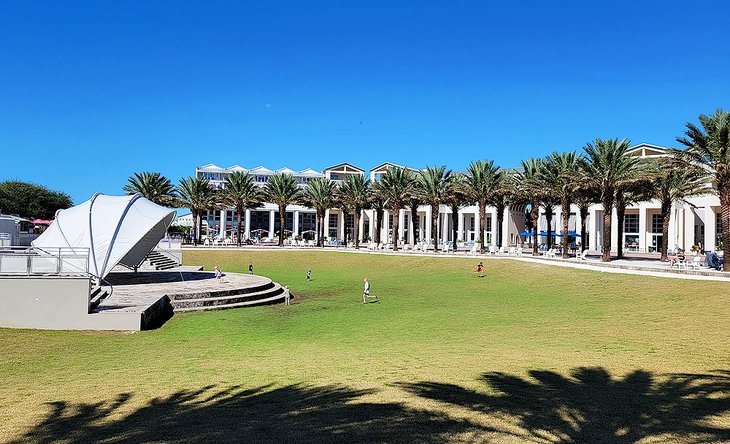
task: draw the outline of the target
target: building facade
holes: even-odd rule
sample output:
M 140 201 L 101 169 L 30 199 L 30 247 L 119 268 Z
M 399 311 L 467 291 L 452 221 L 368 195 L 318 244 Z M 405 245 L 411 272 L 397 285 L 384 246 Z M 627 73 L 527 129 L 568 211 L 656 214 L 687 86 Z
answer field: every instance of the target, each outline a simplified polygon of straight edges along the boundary
M 376 211 L 368 208 L 361 212 L 359 231 L 361 242 L 378 239 L 382 242 L 392 242 L 395 235 L 400 242 L 412 244 L 424 241 L 455 244 L 474 242 L 483 237 L 486 245 L 498 245 L 498 232 L 502 232 L 502 246 L 525 245 L 530 240 L 525 234 L 527 209 L 523 204 L 506 207 L 500 226 L 496 207 L 487 207 L 486 218 L 482 234 L 478 233 L 478 205 L 466 205 L 455 215 L 443 204 L 439 209 L 437 232 L 432 234 L 431 207 L 419 206 L 414 219 L 410 209 L 401 209 L 397 215 L 386 209 L 383 213 L 379 233 L 374 232 L 378 224 Z M 689 199 L 689 204 L 675 203 L 670 214 L 669 248 L 690 249 L 695 246 L 707 250 L 718 250 L 722 223 L 719 199 L 714 193 Z M 658 252 L 662 241 L 662 221 L 659 202 L 649 200 L 627 208 L 623 223 L 624 230 L 623 239 L 617 239 L 618 221 L 614 210 L 612 224 L 612 252 L 622 242 L 624 250 L 645 253 Z M 210 181 L 213 186 L 220 188 L 224 186 L 226 175 L 234 171 L 246 171 L 253 175 L 256 183 L 265 186 L 272 174 L 287 173 L 294 175 L 301 189 L 313 178 L 323 177 L 340 184 L 348 175 L 365 175 L 366 171 L 348 163 L 341 163 L 318 172 L 310 168 L 297 172 L 287 168 L 272 170 L 262 167 L 247 169 L 237 166 L 222 168 L 212 163 L 196 169 L 196 174 Z M 280 231 L 277 205 L 266 203 L 260 207 L 247 210 L 242 219 L 243 238 L 274 239 Z M 316 239 L 317 234 L 315 209 L 291 204 L 287 209 L 284 231 L 288 236 Z M 334 243 L 354 239 L 354 214 L 334 208 L 327 211 L 324 222 L 325 240 Z M 207 211 L 203 218 L 210 237 L 234 239 L 236 230 L 236 215 L 232 209 Z M 592 205 L 589 209 L 586 225 L 587 238 L 578 242 L 585 250 L 600 251 L 603 237 L 603 209 L 601 205 Z M 546 243 L 548 233 L 553 236 L 562 234 L 562 218 L 560 206 L 552 211 L 551 227 L 547 226 L 546 210 L 541 207 L 537 230 L 543 233 L 536 241 L 541 244 Z M 667 155 L 667 148 L 646 144 L 633 146 L 627 155 L 649 158 Z M 572 205 L 568 231 L 580 233 L 582 229 L 578 206 Z M 376 181 L 390 168 L 402 166 L 387 162 L 370 169 L 369 176 L 371 181 Z M 398 232 L 393 234 L 393 217 L 399 217 Z M 560 239 L 554 238 L 555 245 Z M 411 168 L 414 173 L 419 170 Z

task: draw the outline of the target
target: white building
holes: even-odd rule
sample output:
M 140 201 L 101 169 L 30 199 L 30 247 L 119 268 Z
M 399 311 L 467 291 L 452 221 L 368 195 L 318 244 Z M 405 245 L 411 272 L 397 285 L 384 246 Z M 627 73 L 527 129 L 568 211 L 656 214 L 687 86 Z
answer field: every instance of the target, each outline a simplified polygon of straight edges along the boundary
M 383 243 L 393 240 L 393 217 L 399 217 L 398 240 L 412 244 L 421 240 L 437 238 L 439 243 L 477 241 L 480 237 L 476 229 L 478 222 L 478 205 L 464 206 L 454 217 L 446 206 L 442 205 L 439 210 L 437 233 L 432 233 L 430 206 L 420 206 L 414 221 L 408 209 L 401 209 L 397 216 L 385 209 L 379 237 L 375 234 L 377 214 L 373 209 L 363 210 L 360 219 L 360 237 L 362 242 L 379 238 Z M 719 200 L 715 194 L 690 199 L 691 205 L 674 205 L 670 215 L 669 248 L 677 246 L 686 249 L 699 244 L 706 250 L 715 250 L 720 237 L 721 218 Z M 659 202 L 651 201 L 627 208 L 622 242 L 626 251 L 655 252 L 660 247 L 662 223 Z M 338 183 L 351 174 L 365 175 L 365 171 L 347 163 L 340 163 L 318 172 L 308 168 L 298 172 L 285 168 L 276 171 L 261 167 L 248 170 L 239 166 L 224 168 L 211 164 L 198 168 L 195 172 L 218 188 L 224 183 L 225 175 L 233 171 L 247 171 L 255 176 L 255 181 L 263 186 L 272 174 L 287 173 L 294 175 L 302 188 L 314 177 L 325 177 Z M 247 211 L 242 223 L 246 239 L 259 234 L 263 237 L 273 238 L 279 232 L 278 206 L 266 203 L 262 207 Z M 525 206 L 506 207 L 501 228 L 503 246 L 525 243 L 527 239 L 519 234 L 526 230 Z M 315 210 L 297 205 L 287 207 L 286 226 L 294 235 L 315 238 L 316 234 Z M 354 232 L 354 214 L 344 214 L 338 209 L 330 209 L 325 216 L 325 233 L 328 238 L 353 240 Z M 592 205 L 587 220 L 587 238 L 581 243 L 592 251 L 600 251 L 603 232 L 603 210 L 601 205 Z M 209 227 L 219 236 L 232 237 L 236 221 L 234 211 L 230 210 L 209 211 L 205 218 Z M 487 245 L 496 245 L 498 241 L 497 208 L 487 207 L 486 217 L 483 235 Z M 667 148 L 641 143 L 631 148 L 629 155 L 648 157 L 665 156 Z M 581 233 L 581 225 L 578 206 L 571 206 L 569 231 Z M 378 180 L 388 169 L 399 165 L 386 162 L 371 169 L 369 175 L 371 181 Z M 562 230 L 562 218 L 560 206 L 553 210 L 550 231 L 560 234 Z M 614 211 L 612 227 L 612 252 L 617 250 L 618 220 Z M 547 231 L 547 221 L 542 208 L 538 224 L 539 231 Z M 539 236 L 539 243 L 546 242 L 546 236 Z M 457 228 L 455 240 L 453 229 L 455 223 Z

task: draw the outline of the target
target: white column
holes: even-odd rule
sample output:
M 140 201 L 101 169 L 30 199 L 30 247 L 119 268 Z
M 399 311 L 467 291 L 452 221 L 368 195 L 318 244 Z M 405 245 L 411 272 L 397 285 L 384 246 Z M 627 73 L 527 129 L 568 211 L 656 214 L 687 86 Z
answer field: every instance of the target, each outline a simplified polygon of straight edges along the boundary
M 427 205 L 425 215 L 425 240 L 430 243 L 432 238 L 432 229 L 431 225 L 432 215 L 431 207 Z
M 694 227 L 695 223 L 695 217 L 694 213 L 689 205 L 685 205 L 684 210 L 684 237 L 682 245 L 680 247 L 688 252 L 690 250 L 694 242 L 694 235 L 695 231 Z
M 345 213 L 342 211 L 339 212 L 338 225 L 338 238 L 344 240 L 345 238 Z
M 510 245 L 512 241 L 510 234 L 510 227 L 512 219 L 512 215 L 508 205 L 504 210 L 503 221 L 501 229 L 503 246 L 506 247 Z
M 492 228 L 491 233 L 492 242 L 491 243 L 492 245 L 496 245 L 497 239 L 496 240 L 497 234 L 497 213 L 496 209 L 493 209 L 490 213 L 492 218 L 491 225 Z
M 325 212 L 324 221 L 324 228 L 323 232 L 324 240 L 330 239 L 329 238 L 329 221 L 330 211 L 328 208 Z
M 403 238 L 404 240 L 405 234 L 405 209 L 400 209 L 399 211 L 398 218 L 398 222 L 399 226 L 397 235 L 398 237 L 398 242 L 400 243 Z
M 219 234 L 220 238 L 225 238 L 227 221 L 227 211 L 225 210 L 220 210 L 220 227 Z
M 375 239 L 375 230 L 376 218 L 376 214 L 375 210 L 369 210 L 368 212 L 370 224 L 369 225 L 369 234 L 371 241 Z
M 716 215 L 712 207 L 708 205 L 704 208 L 705 218 L 705 232 L 703 244 L 703 249 L 706 251 L 714 251 L 716 247 L 715 243 L 716 237 Z
M 413 214 L 409 212 L 408 223 L 408 234 L 409 232 L 408 239 L 408 243 L 412 245 L 415 244 L 415 226 L 413 222 Z
M 364 230 L 365 214 L 365 210 L 361 210 L 360 212 L 358 228 L 358 233 L 359 238 L 358 241 L 360 242 L 364 241 L 365 235 Z
M 245 213 L 245 238 L 248 239 L 250 238 L 251 224 L 251 210 L 246 208 Z
M 389 231 L 389 226 L 390 212 L 387 210 L 383 210 L 383 220 L 381 224 L 381 242 L 385 244 L 386 243 L 391 242 L 388 235 Z
M 448 242 L 449 234 L 449 220 L 450 214 L 444 210 L 440 212 L 441 216 L 441 244 Z
M 676 206 L 677 205 L 672 205 L 670 212 L 670 217 L 668 235 L 669 236 L 668 243 L 668 250 L 673 250 L 680 242 L 680 234 L 681 232 L 680 221 L 682 218 L 681 209 Z
M 601 251 L 600 247 L 599 222 L 599 216 L 598 218 L 599 210 L 589 210 L 588 225 L 589 241 L 589 245 L 585 246 L 584 249 L 588 249 L 594 251 Z
M 639 252 L 648 252 L 649 250 L 647 242 L 647 208 L 643 204 L 639 206 Z
M 299 216 L 300 214 L 298 210 L 293 211 L 293 223 L 292 236 L 294 237 L 299 235 Z
M 269 239 L 273 239 L 275 235 L 275 224 L 276 210 L 270 210 L 269 213 Z
M 623 242 L 623 240 L 618 238 L 618 223 L 619 223 L 615 207 L 612 212 L 611 219 L 611 252 L 617 252 L 618 242 Z M 621 220 L 620 223 L 624 223 Z
M 466 237 L 464 231 L 464 216 L 463 212 L 460 211 L 458 214 L 457 231 L 457 237 L 458 237 L 457 241 L 460 239 L 465 241 Z

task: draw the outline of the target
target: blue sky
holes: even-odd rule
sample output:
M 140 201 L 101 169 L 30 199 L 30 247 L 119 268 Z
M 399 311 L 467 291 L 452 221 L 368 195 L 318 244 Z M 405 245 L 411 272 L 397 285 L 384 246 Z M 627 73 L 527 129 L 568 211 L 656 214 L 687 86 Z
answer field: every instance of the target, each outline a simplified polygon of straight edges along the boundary
M 459 170 L 475 159 L 490 158 L 506 168 L 516 166 L 522 158 L 545 155 L 554 150 L 577 150 L 596 137 L 627 137 L 633 141 L 673 146 L 685 123 L 717 108 L 730 108 L 730 47 L 727 31 L 728 2 L 529 2 L 373 2 L 363 1 L 249 2 L 68 2 L 0 0 L 0 179 L 26 179 L 68 192 L 78 203 L 97 191 L 118 195 L 128 176 L 136 171 L 159 171 L 176 181 L 204 164 L 281 167 L 318 169 L 345 161 L 367 169 L 385 160 L 415 166 L 445 164 Z

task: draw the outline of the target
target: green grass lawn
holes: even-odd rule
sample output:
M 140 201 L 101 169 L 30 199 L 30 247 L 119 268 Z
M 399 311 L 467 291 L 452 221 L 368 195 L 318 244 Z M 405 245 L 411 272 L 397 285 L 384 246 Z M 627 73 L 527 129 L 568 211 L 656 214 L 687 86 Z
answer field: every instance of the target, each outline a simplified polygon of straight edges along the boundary
M 185 251 L 184 262 L 242 272 L 253 259 L 256 273 L 291 286 L 295 304 L 177 315 L 158 330 L 137 333 L 63 332 L 0 329 L 0 441 L 131 442 L 443 442 L 663 442 L 674 439 L 680 442 L 730 441 L 730 284 L 601 273 L 506 260 L 486 260 L 486 278 L 473 276 L 474 259 L 407 257 L 331 252 L 225 251 Z M 380 303 L 361 304 L 362 277 L 369 277 Z M 312 268 L 312 282 L 305 281 L 306 268 Z

